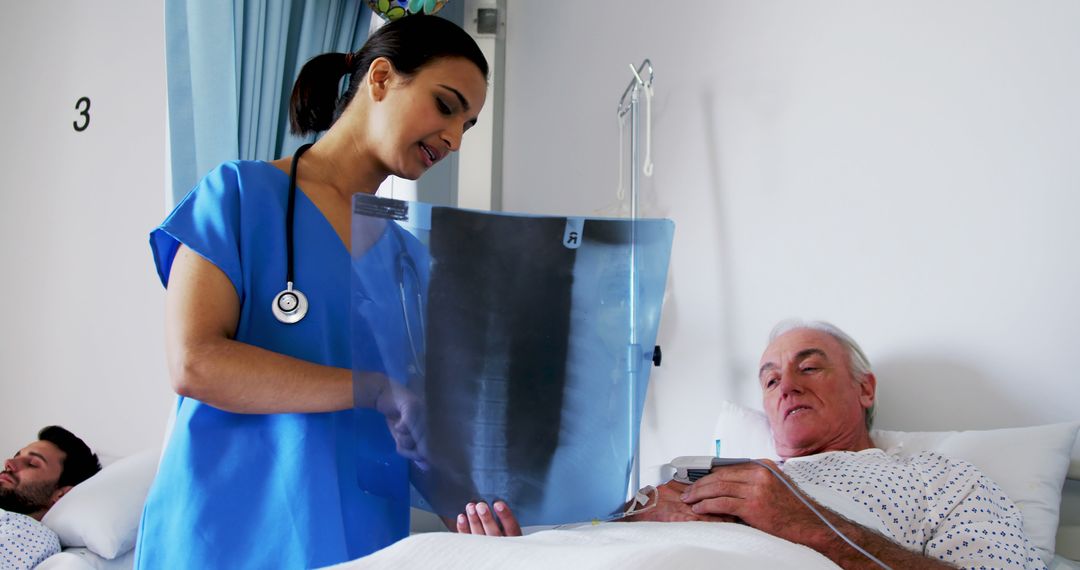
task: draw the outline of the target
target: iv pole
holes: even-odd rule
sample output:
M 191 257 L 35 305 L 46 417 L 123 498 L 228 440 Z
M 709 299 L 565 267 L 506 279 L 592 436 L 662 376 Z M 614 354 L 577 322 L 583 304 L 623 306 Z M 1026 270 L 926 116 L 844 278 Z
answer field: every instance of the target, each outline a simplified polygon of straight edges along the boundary
M 638 109 L 640 101 L 640 93 L 642 89 L 651 89 L 653 81 L 653 69 L 649 59 L 645 59 L 636 69 L 631 63 L 629 66 L 634 76 L 624 91 L 619 101 L 617 112 L 619 120 L 629 113 L 630 149 L 630 197 L 631 221 L 629 318 L 630 322 L 630 343 L 628 349 L 628 358 L 627 371 L 630 381 L 629 416 L 631 439 L 631 455 L 633 462 L 631 467 L 629 495 L 633 496 L 640 487 L 640 436 L 633 438 L 633 428 L 640 425 L 640 418 L 637 413 L 638 387 L 637 378 L 641 363 L 645 359 L 637 338 L 637 291 L 638 283 L 636 249 L 636 221 L 638 217 L 638 174 L 639 164 L 638 141 Z M 643 74 L 647 69 L 647 80 L 643 78 Z

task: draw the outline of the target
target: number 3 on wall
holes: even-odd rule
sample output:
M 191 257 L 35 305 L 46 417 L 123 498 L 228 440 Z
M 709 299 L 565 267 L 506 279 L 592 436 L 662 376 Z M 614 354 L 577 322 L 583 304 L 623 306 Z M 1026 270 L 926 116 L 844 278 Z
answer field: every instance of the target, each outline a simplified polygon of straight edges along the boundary
M 89 112 L 91 104 L 90 99 L 84 96 L 77 100 L 75 107 L 81 117 L 81 125 L 79 120 L 73 121 L 73 127 L 76 132 L 83 132 L 88 128 L 90 121 L 90 117 Z

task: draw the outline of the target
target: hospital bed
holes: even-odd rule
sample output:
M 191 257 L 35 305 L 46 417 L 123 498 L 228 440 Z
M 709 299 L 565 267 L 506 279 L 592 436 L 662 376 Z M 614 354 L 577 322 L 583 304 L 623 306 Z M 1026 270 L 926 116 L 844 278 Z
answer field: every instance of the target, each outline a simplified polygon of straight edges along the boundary
M 369 557 L 332 567 L 336 570 L 430 566 L 440 568 L 497 568 L 605 567 L 633 568 L 726 566 L 740 568 L 837 568 L 834 564 L 816 552 L 736 523 L 606 523 L 540 531 L 512 540 L 438 533 L 414 535 Z M 1026 531 L 1050 570 L 1080 570 L 1080 447 L 1076 442 L 1078 422 L 1020 428 L 957 432 L 909 432 L 874 430 L 873 438 L 880 448 L 906 456 L 928 449 L 975 464 L 998 483 L 1023 512 Z M 727 457 L 774 457 L 764 414 L 726 402 L 721 404 L 713 441 L 706 442 L 709 452 L 719 446 Z
M 836 568 L 828 560 L 813 551 L 740 525 L 720 523 L 588 523 L 577 526 L 533 532 L 522 538 L 496 539 L 440 532 L 420 532 L 372 556 L 333 567 L 337 570 L 434 566 L 439 567 L 501 568 L 597 567 L 646 568 L 727 563 L 737 567 Z M 1021 508 L 1025 518 L 1025 529 L 1039 547 L 1050 570 L 1080 570 L 1080 443 L 1076 443 L 1077 422 L 1020 428 L 957 432 L 919 432 L 875 431 L 874 437 L 879 446 L 903 454 L 929 449 L 973 462 L 997 482 Z M 43 521 L 60 535 L 64 550 L 38 566 L 47 570 L 131 569 L 134 546 L 142 505 L 156 469 L 159 452 L 153 449 L 108 463 L 101 472 L 75 488 L 53 507 Z M 769 457 L 774 453 L 762 413 L 723 401 L 719 407 L 714 438 L 702 438 L 702 452 L 712 454 L 718 439 L 725 456 Z M 643 470 L 642 483 L 659 483 L 659 467 Z

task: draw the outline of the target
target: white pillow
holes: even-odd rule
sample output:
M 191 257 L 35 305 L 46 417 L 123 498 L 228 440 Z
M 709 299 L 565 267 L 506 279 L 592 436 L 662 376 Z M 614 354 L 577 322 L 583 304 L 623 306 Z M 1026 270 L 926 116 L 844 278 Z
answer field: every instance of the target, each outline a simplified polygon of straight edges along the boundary
M 57 533 L 63 547 L 85 547 L 102 558 L 113 559 L 131 550 L 134 546 L 143 505 L 156 472 L 159 454 L 157 449 L 150 449 L 128 457 L 107 466 L 94 476 L 73 488 L 45 514 L 42 522 Z
M 996 483 L 1016 504 L 1022 513 L 1025 531 L 1045 561 L 1052 560 L 1060 511 L 1062 490 L 1080 423 L 1070 422 L 1029 427 L 971 431 L 927 432 L 911 432 L 884 430 L 873 430 L 870 435 L 877 446 L 889 453 L 907 456 L 923 451 L 933 451 L 951 458 L 969 461 Z M 765 413 L 729 402 L 722 402 L 714 436 L 724 457 L 777 457 Z
M 741 458 L 763 458 L 778 459 L 769 427 L 764 413 L 727 401 L 720 401 L 719 412 L 714 430 L 713 441 L 708 454 L 720 457 Z
M 871 436 L 877 446 L 890 453 L 907 456 L 926 450 L 934 451 L 951 458 L 969 461 L 999 485 L 1020 509 L 1023 516 L 1025 532 L 1039 550 L 1044 561 L 1052 561 L 1060 512 L 1062 488 L 1069 467 L 1071 451 L 1077 435 L 1078 423 L 1060 423 L 1037 426 L 976 431 L 914 432 L 874 430 Z

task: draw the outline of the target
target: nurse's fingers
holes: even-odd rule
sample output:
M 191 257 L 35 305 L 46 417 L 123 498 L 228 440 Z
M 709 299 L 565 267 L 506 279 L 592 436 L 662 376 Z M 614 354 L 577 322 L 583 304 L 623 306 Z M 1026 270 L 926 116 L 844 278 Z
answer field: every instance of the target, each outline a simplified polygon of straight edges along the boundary
M 458 533 L 469 534 L 470 530 L 469 524 L 465 514 L 458 514 L 456 520 L 456 530 Z
M 485 534 L 484 527 L 478 515 L 476 506 L 473 502 L 466 505 L 466 514 L 469 525 L 469 533 L 474 534 L 481 535 Z
M 483 527 L 484 533 L 489 536 L 503 536 L 503 533 L 493 515 L 492 510 L 485 502 L 479 502 L 476 506 L 476 511 Z
M 519 524 L 509 506 L 503 501 L 496 501 L 493 506 L 506 536 L 521 536 L 522 532 Z

